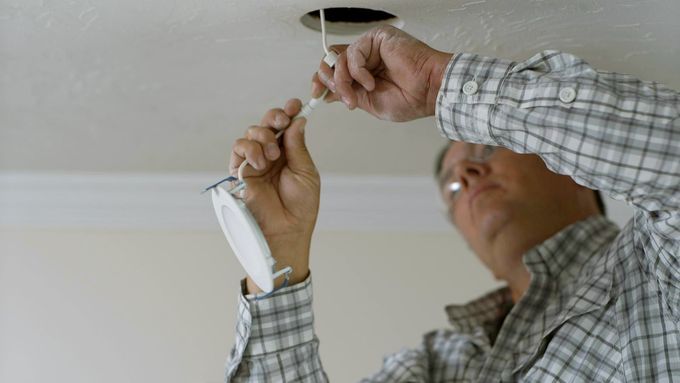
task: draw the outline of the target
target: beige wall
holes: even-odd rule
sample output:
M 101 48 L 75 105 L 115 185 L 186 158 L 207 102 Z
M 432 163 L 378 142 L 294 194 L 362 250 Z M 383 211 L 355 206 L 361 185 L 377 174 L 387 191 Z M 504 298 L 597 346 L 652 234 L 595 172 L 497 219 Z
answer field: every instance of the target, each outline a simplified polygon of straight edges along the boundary
M 103 383 L 112 382 L 222 382 L 224 362 L 232 343 L 236 311 L 236 296 L 242 271 L 219 232 L 101 231 L 27 231 L 3 229 L 0 233 L 0 381 L 16 383 L 33 382 Z M 384 354 L 417 344 L 422 333 L 430 329 L 447 325 L 442 307 L 447 303 L 464 301 L 493 287 L 494 283 L 455 234 L 359 233 L 324 232 L 316 235 L 313 250 L 313 265 L 317 332 L 321 339 L 322 359 L 330 378 L 337 382 L 353 381 L 378 369 Z

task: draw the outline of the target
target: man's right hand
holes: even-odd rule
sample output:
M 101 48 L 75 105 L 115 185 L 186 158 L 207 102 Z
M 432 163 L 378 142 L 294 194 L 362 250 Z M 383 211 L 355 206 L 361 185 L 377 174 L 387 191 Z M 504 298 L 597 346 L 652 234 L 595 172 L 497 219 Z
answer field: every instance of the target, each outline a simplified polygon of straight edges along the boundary
M 333 70 L 322 61 L 319 70 L 314 76 L 313 82 L 316 89 L 320 89 L 322 85 L 327 87 L 334 93 L 326 99 L 333 101 L 341 100 L 351 109 L 358 107 L 381 119 L 393 121 L 407 121 L 422 117 L 433 115 L 435 111 L 436 99 L 446 67 L 453 54 L 438 51 L 398 29 L 390 26 L 377 27 L 365 33 L 349 46 L 333 46 L 329 48 L 339 55 Z
M 304 139 L 304 126 L 307 120 L 303 118 L 291 122 L 292 118 L 300 111 L 302 104 L 299 99 L 291 99 L 283 109 L 272 109 L 267 112 L 258 126 L 251 126 L 244 137 L 235 142 L 231 153 L 230 172 L 235 176 L 241 163 L 247 159 L 250 165 L 244 169 L 243 176 L 247 186 L 245 192 L 244 201 L 260 227 L 279 268 L 291 265 L 293 269 L 289 283 L 294 284 L 303 281 L 309 273 L 309 253 L 312 234 L 318 214 L 320 189 L 320 178 L 317 170 L 306 147 Z M 282 138 L 284 147 L 280 148 L 275 137 L 275 131 L 288 127 Z M 249 293 L 256 293 L 261 291 L 248 276 L 247 285 Z M 274 285 L 279 286 L 283 281 L 278 280 Z

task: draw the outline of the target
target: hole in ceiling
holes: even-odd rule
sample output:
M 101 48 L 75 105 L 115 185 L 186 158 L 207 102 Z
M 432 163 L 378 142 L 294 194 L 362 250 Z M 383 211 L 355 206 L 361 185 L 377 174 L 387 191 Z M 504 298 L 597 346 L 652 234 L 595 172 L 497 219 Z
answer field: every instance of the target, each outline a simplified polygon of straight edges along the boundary
M 338 35 L 347 35 L 360 34 L 377 26 L 382 25 L 391 25 L 399 28 L 403 27 L 404 22 L 395 15 L 384 11 L 365 8 L 342 7 L 336 8 L 325 8 L 326 27 L 327 33 Z M 319 10 L 315 10 L 302 16 L 300 20 L 303 25 L 316 31 L 321 31 Z

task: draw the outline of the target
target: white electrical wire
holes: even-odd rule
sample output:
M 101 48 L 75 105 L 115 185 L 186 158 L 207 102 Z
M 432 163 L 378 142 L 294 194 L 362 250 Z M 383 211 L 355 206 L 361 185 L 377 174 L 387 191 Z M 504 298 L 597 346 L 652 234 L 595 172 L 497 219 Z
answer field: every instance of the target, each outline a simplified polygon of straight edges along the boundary
M 322 37 L 322 44 L 325 54 L 323 61 L 333 69 L 337 59 L 337 54 L 328 49 L 326 40 L 325 17 L 324 9 L 320 9 L 320 17 Z M 292 122 L 300 118 L 307 118 L 317 106 L 322 103 L 328 92 L 326 88 L 320 97 L 312 98 L 302 107 L 300 111 L 291 121 Z M 274 267 L 272 263 L 272 282 L 281 275 L 285 275 L 285 279 L 282 285 L 265 294 L 259 294 L 255 296 L 256 300 L 267 298 L 276 291 L 287 286 L 293 270 L 290 266 L 284 268 L 274 273 Z M 243 172 L 245 168 L 249 163 L 247 159 L 240 164 L 238 171 L 238 184 L 228 192 L 233 197 L 235 193 L 240 192 L 240 197 L 243 198 L 243 192 L 246 186 L 243 177 Z M 220 221 L 223 229 L 232 247 L 238 256 L 238 251 L 239 247 L 234 247 L 230 234 L 231 230 L 225 229 L 224 224 Z M 258 230 L 257 224 L 253 225 L 251 224 L 249 230 L 261 239 L 264 240 L 261 230 Z M 277 132 L 276 137 L 277 142 L 287 127 Z M 269 251 L 265 242 L 264 249 L 260 246 L 261 250 L 265 255 Z M 241 204 L 242 210 L 248 211 L 248 209 Z M 215 200 L 215 194 L 213 194 L 213 203 Z M 220 183 L 226 181 L 227 179 L 220 181 Z M 233 177 L 228 178 L 233 180 Z
M 325 21 L 325 13 L 324 9 L 319 9 L 320 15 L 320 20 L 322 39 L 322 44 L 325 54 L 327 55 L 329 54 L 329 50 L 327 46 L 326 34 Z
M 325 14 L 324 9 L 319 9 L 320 17 L 322 40 L 322 44 L 325 54 L 323 61 L 327 63 L 329 67 L 333 68 L 337 59 L 337 54 L 334 52 L 329 50 L 327 46 L 325 22 Z M 300 112 L 295 116 L 293 117 L 292 121 L 302 118 L 306 118 L 311 114 L 315 107 L 321 103 L 328 93 L 328 89 L 325 89 L 320 97 L 311 99 L 302 107 Z M 238 168 L 238 178 L 241 184 L 232 189 L 230 192 L 234 192 L 243 189 L 243 172 L 245 168 L 249 163 L 246 159 Z M 278 139 L 284 132 L 288 128 L 284 128 L 277 132 L 275 138 Z

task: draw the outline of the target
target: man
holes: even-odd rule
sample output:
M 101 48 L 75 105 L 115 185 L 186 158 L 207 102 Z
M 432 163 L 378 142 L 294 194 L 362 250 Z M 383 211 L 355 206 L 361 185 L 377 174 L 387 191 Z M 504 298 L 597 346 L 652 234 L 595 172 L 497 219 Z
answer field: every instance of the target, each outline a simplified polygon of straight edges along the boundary
M 340 55 L 334 71 L 323 63 L 313 80 L 313 94 L 319 95 L 322 83 L 332 91 L 329 101 L 342 101 L 351 109 L 358 107 L 382 119 L 405 121 L 434 114 L 440 132 L 453 141 L 443 158 L 440 185 L 452 221 L 479 258 L 507 286 L 466 305 L 446 308 L 453 327 L 426 334 L 420 347 L 387 357 L 381 370 L 366 381 L 376 382 L 543 381 L 677 381 L 680 375 L 680 96 L 670 89 L 624 75 L 597 71 L 573 55 L 547 51 L 519 63 L 467 54 L 450 55 L 432 49 L 395 28 L 384 27 L 368 32 L 351 45 L 332 48 Z M 236 342 L 227 370 L 227 381 L 326 381 L 318 355 L 311 308 L 312 292 L 308 264 L 310 241 L 318 210 L 319 176 L 304 144 L 304 120 L 290 121 L 300 108 L 300 100 L 292 100 L 282 109 L 271 110 L 234 145 L 231 164 L 232 173 L 245 158 L 255 167 L 247 173 L 248 193 L 245 200 L 260 225 L 278 264 L 293 266 L 290 285 L 259 301 L 252 296 L 260 291 L 247 277 L 240 300 Z M 600 190 L 635 207 L 635 216 L 621 231 L 599 213 L 592 189 Z M 289 126 L 280 151 L 271 131 Z

